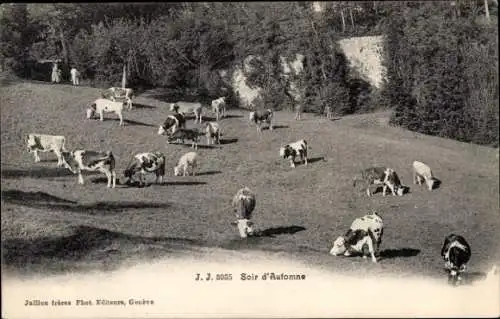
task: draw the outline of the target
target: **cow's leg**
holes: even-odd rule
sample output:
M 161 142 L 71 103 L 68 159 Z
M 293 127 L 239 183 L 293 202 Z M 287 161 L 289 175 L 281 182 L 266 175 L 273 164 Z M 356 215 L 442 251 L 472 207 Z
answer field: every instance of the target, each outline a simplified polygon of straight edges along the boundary
M 57 157 L 58 161 L 57 166 L 60 167 L 63 165 L 62 155 L 60 151 L 58 150 L 54 150 L 54 152 Z
M 84 183 L 84 181 L 81 170 L 78 170 L 78 184 L 79 184 L 83 185 Z
M 34 153 L 35 162 L 40 162 L 40 158 L 38 154 L 38 151 L 36 150 L 33 151 Z
M 269 123 L 269 128 L 272 132 L 273 128 L 273 125 L 271 120 Z
M 104 173 L 106 175 L 107 181 L 107 187 L 110 188 L 111 188 L 112 184 L 112 175 L 110 171 L 109 170 L 105 170 Z
M 307 165 L 308 163 L 307 154 L 307 150 L 304 150 L 304 164 Z
M 120 120 L 120 124 L 118 125 L 123 126 L 124 125 L 123 120 L 123 116 L 121 112 L 119 112 L 118 115 Z
M 416 172 L 413 172 L 413 183 L 419 185 L 419 180 L 418 176 Z
M 294 158 L 291 158 L 290 161 L 291 167 L 294 168 L 295 168 Z
M 371 197 L 372 195 L 370 188 L 370 186 L 368 186 L 366 190 L 368 196 Z
M 368 237 L 367 239 L 367 243 L 369 251 L 371 256 L 372 262 L 377 263 L 376 256 L 375 258 L 375 253 L 372 239 L 370 238 L 372 237 Z

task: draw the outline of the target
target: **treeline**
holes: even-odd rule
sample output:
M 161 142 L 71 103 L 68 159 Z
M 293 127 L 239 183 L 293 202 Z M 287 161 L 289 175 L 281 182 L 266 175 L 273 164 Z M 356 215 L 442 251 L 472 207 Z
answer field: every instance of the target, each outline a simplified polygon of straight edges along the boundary
M 415 131 L 483 144 L 498 145 L 498 58 L 497 1 L 467 1 L 419 2 L 412 1 L 388 2 L 321 2 L 322 12 L 315 12 L 313 2 L 157 3 L 51 4 L 1 4 L 0 9 L 0 56 L 2 68 L 11 70 L 26 78 L 48 77 L 50 68 L 37 74 L 37 67 L 43 59 L 62 59 L 63 72 L 75 65 L 92 85 L 103 87 L 120 83 L 123 67 L 127 67 L 128 85 L 135 88 L 162 87 L 174 88 L 185 93 L 196 91 L 198 95 L 208 98 L 229 95 L 235 105 L 239 98 L 232 92 L 230 74 L 249 56 L 257 57 L 251 60 L 252 72 L 245 74 L 250 86 L 262 88 L 262 96 L 258 106 L 279 109 L 288 109 L 301 102 L 307 111 L 320 112 L 330 104 L 339 115 L 371 111 L 380 107 L 396 107 L 391 122 Z M 384 89 L 380 91 L 370 85 L 351 70 L 337 43 L 343 37 L 386 34 L 385 63 L 388 73 Z M 283 76 L 281 59 L 294 60 L 297 53 L 304 56 L 304 71 L 297 75 Z M 290 83 L 296 83 L 296 92 L 292 92 Z

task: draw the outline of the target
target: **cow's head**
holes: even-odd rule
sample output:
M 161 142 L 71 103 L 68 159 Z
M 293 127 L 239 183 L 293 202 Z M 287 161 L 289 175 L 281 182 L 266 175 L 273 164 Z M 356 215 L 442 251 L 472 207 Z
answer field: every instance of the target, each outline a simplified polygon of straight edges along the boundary
M 250 226 L 253 226 L 253 222 L 247 219 L 238 219 L 238 220 L 231 223 L 233 225 L 238 227 L 238 230 L 241 238 L 245 238 L 254 234 L 254 229 Z
M 339 255 L 344 254 L 347 249 L 346 246 L 346 242 L 344 237 L 343 236 L 339 236 L 334 242 L 330 252 L 331 255 L 335 256 Z
M 163 125 L 160 125 L 158 131 L 158 135 L 163 135 L 166 131 Z
M 280 157 L 283 157 L 285 159 L 293 155 L 293 150 L 289 145 L 285 145 L 285 146 L 280 148 Z
M 94 115 L 96 111 L 96 103 L 94 103 L 90 105 L 88 109 L 87 107 L 86 114 L 87 119 L 91 119 Z
M 40 149 L 42 148 L 40 140 L 40 138 L 34 135 L 30 134 L 26 137 L 27 151 L 29 153 L 33 151 L 33 150 Z
M 426 183 L 428 187 L 429 190 L 433 190 L 435 185 L 435 179 L 433 178 L 428 178 L 430 179 L 426 179 Z
M 73 154 L 70 152 L 63 152 L 62 151 L 61 156 L 62 154 L 63 166 L 68 169 L 73 173 L 76 173 L 77 171 L 78 164 L 75 159 Z
M 384 171 L 385 175 L 384 181 L 391 189 L 392 191 L 392 188 L 397 195 L 398 196 L 403 196 L 405 192 L 406 189 L 402 184 L 397 174 L 393 169 L 389 168 L 388 168 Z

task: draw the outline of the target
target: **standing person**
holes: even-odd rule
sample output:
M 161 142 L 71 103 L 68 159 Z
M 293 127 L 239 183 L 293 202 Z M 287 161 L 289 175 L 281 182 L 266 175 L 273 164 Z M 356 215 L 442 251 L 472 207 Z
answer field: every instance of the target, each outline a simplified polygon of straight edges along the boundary
M 59 83 L 60 81 L 60 76 L 61 74 L 59 69 L 58 68 L 57 62 L 56 61 L 53 65 L 52 71 L 51 78 L 52 83 Z
M 70 72 L 71 74 L 71 78 L 73 86 L 74 85 L 79 85 L 79 76 L 80 74 L 78 70 L 73 66 Z

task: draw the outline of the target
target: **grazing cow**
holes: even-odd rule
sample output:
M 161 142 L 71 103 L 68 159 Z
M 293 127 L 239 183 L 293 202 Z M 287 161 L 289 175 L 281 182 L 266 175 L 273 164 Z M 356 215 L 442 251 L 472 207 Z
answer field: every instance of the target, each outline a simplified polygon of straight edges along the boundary
M 111 151 L 106 152 L 102 152 L 87 150 L 78 150 L 71 152 L 62 152 L 62 156 L 64 161 L 64 166 L 70 170 L 73 174 L 78 174 L 78 184 L 85 184 L 82 175 L 81 171 L 98 171 L 104 173 L 107 178 L 107 187 L 116 187 L 115 159 Z
M 387 188 L 391 190 L 393 196 L 403 196 L 405 188 L 402 184 L 398 176 L 394 170 L 390 168 L 382 167 L 372 167 L 362 171 L 360 174 L 354 177 L 353 186 L 356 186 L 357 181 L 361 181 L 367 184 L 366 192 L 369 197 L 373 194 L 370 189 L 371 185 L 383 185 L 383 196 L 386 196 Z
M 220 144 L 221 129 L 220 128 L 219 124 L 215 122 L 208 122 L 210 123 L 206 123 L 206 125 L 205 129 L 207 141 L 207 145 L 214 144 L 214 141 L 216 144 Z
M 414 161 L 412 167 L 413 165 L 413 179 L 414 183 L 420 185 L 425 181 L 429 190 L 433 190 L 435 182 L 435 180 L 433 176 L 433 174 L 429 166 L 423 163 L 418 161 Z
M 119 99 L 124 99 L 128 108 L 128 109 L 132 109 L 132 98 L 134 97 L 134 93 L 133 89 L 129 88 L 112 87 L 104 91 L 101 91 L 101 97 L 112 101 L 116 101 L 117 97 Z
M 185 154 L 179 159 L 178 165 L 174 167 L 174 175 L 177 176 L 186 176 L 190 175 L 190 171 L 193 176 L 197 175 L 196 174 L 196 170 L 198 165 L 198 159 L 197 161 L 198 156 L 196 152 L 189 152 Z
M 289 159 L 290 161 L 291 167 L 295 167 L 295 160 L 296 156 L 300 156 L 300 160 L 304 162 L 305 165 L 307 165 L 307 148 L 308 148 L 306 140 L 302 139 L 293 143 L 288 144 L 280 148 L 280 157 L 283 157 L 285 159 Z
M 295 109 L 295 120 L 301 120 L 301 116 L 303 111 L 303 105 L 301 103 L 297 103 L 299 104 L 296 104 Z
M 124 126 L 123 119 L 123 108 L 126 102 L 119 102 L 113 101 L 106 99 L 102 98 L 95 100 L 87 110 L 87 119 L 91 119 L 96 113 L 99 114 L 100 120 L 103 121 L 103 117 L 104 113 L 109 113 L 113 112 L 113 113 L 117 114 L 120 120 L 120 126 Z
M 170 128 L 171 130 L 170 134 L 171 133 L 175 132 L 177 129 L 181 128 L 185 128 L 185 124 L 186 122 L 185 118 L 182 114 L 178 113 L 174 113 L 176 114 L 169 115 L 163 124 L 159 126 L 158 133 L 158 135 L 162 135 L 166 132 L 168 135 Z
M 441 254 L 445 262 L 445 269 L 449 272 L 448 279 L 448 283 L 454 285 L 458 284 L 462 279 L 459 274 L 463 272 L 467 269 L 467 263 L 471 256 L 471 247 L 463 237 L 455 234 L 449 234 L 445 239 L 444 243 L 442 247 Z
M 212 112 L 216 113 L 216 119 L 218 122 L 220 118 L 224 118 L 225 117 L 226 109 L 226 97 L 221 97 L 217 99 L 216 99 L 211 102 L 212 110 Z
M 28 153 L 34 152 L 35 162 L 40 162 L 40 158 L 37 152 L 54 152 L 57 157 L 58 161 L 57 166 L 59 167 L 63 165 L 62 151 L 66 151 L 65 146 L 65 137 L 52 135 L 40 134 L 30 133 L 32 134 L 28 134 L 26 141 L 27 145 L 27 149 Z
M 184 145 L 184 139 L 191 140 L 192 140 L 192 147 L 196 149 L 198 148 L 199 135 L 204 135 L 204 134 L 197 131 L 198 130 L 190 129 L 178 129 L 170 135 L 169 135 L 167 139 L 167 143 L 171 143 L 171 142 L 180 140 Z
M 195 123 L 202 123 L 202 117 L 203 107 L 201 103 L 197 102 L 184 102 L 178 101 L 180 102 L 172 103 L 170 106 L 170 111 L 172 111 L 176 113 L 180 113 L 186 116 L 190 114 L 194 114 L 195 118 Z
M 237 221 L 231 222 L 231 224 L 237 226 L 241 238 L 245 238 L 249 235 L 253 235 L 255 230 L 251 227 L 254 223 L 250 221 L 253 211 L 256 205 L 256 195 L 247 187 L 239 189 L 233 198 L 232 203 L 232 207 L 236 216 Z
M 326 118 L 331 120 L 332 118 L 333 120 L 333 111 L 331 106 L 325 106 L 325 107 L 324 113 L 326 114 Z
M 124 171 L 124 175 L 126 179 L 126 184 L 130 183 L 136 173 L 140 172 L 139 177 L 139 181 L 141 185 L 145 185 L 145 176 L 146 172 L 151 173 L 155 173 L 156 177 L 156 183 L 163 183 L 163 177 L 165 174 L 165 168 L 166 162 L 164 154 L 159 152 L 147 152 L 137 154 L 133 157 L 132 161 Z
M 274 112 L 270 109 L 265 109 L 267 110 L 260 110 L 254 111 L 249 113 L 249 120 L 250 122 L 254 122 L 257 126 L 257 130 L 260 131 L 262 130 L 261 125 L 263 123 L 268 123 L 269 127 L 270 130 L 274 130 L 273 129 L 272 121 L 274 116 Z
M 336 256 L 342 254 L 345 256 L 349 256 L 355 253 L 363 253 L 363 258 L 367 258 L 365 248 L 367 248 L 373 262 L 376 264 L 377 260 L 375 255 L 379 255 L 379 249 L 382 241 L 383 231 L 383 221 L 380 215 L 375 212 L 372 213 L 360 218 L 355 219 L 350 228 L 345 234 L 344 236 L 339 236 L 334 242 L 333 246 L 330 251 L 331 255 Z

